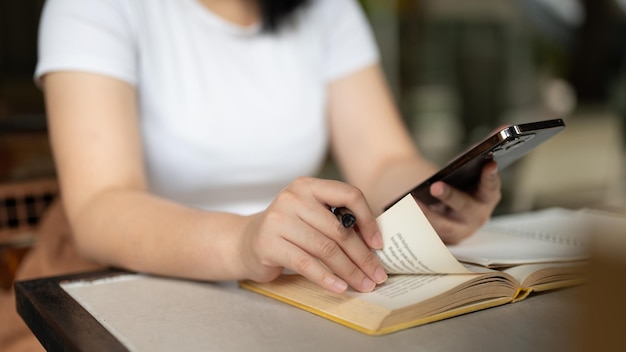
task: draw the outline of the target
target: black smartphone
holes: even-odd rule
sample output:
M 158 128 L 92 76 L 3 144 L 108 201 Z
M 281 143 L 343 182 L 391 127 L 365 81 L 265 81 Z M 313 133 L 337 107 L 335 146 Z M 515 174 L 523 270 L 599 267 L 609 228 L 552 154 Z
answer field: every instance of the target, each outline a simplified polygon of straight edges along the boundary
M 565 128 L 565 122 L 561 119 L 552 119 L 508 126 L 493 133 L 482 141 L 467 149 L 447 164 L 436 173 L 409 192 L 414 198 L 427 205 L 435 204 L 440 201 L 430 194 L 430 185 L 438 181 L 442 181 L 454 187 L 471 193 L 478 185 L 482 169 L 487 162 L 494 160 L 498 165 L 500 171 L 529 152 L 540 144 L 557 134 Z M 388 205 L 385 210 L 390 207 L 405 196 L 406 194 Z

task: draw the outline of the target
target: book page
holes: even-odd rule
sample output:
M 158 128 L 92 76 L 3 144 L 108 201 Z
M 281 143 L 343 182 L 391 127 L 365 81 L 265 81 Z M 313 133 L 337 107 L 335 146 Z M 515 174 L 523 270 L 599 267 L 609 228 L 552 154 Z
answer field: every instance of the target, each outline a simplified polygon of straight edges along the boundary
M 410 193 L 378 217 L 377 221 L 383 237 L 384 248 L 375 252 L 387 272 L 393 274 L 457 274 L 470 273 L 448 250 Z
M 391 310 L 400 308 L 414 304 L 441 295 L 450 290 L 463 284 L 464 283 L 475 279 L 475 275 L 395 275 L 389 277 L 387 281 L 383 284 L 378 286 L 375 290 L 369 293 L 361 293 L 354 291 L 350 291 L 346 293 L 347 296 L 359 298 L 359 299 Z
M 586 265 L 582 262 L 575 262 L 571 263 L 548 263 L 521 265 L 509 268 L 502 271 L 512 276 L 521 283 L 521 287 L 526 289 L 535 285 L 546 284 L 568 280 L 580 279 L 586 271 Z
M 451 253 L 460 261 L 491 267 L 506 266 L 531 263 L 562 262 L 582 260 L 588 257 L 589 218 L 583 212 L 579 211 L 557 208 L 551 208 L 543 210 L 532 212 L 495 217 L 488 223 L 474 234 L 460 243 L 447 246 Z

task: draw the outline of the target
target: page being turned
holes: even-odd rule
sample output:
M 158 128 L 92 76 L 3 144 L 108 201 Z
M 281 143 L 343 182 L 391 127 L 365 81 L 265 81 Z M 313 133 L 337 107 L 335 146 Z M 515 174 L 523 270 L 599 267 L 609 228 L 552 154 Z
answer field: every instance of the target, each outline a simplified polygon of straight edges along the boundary
M 410 193 L 378 217 L 377 221 L 382 233 L 384 248 L 375 252 L 387 272 L 391 274 L 452 274 L 471 273 L 452 256 Z

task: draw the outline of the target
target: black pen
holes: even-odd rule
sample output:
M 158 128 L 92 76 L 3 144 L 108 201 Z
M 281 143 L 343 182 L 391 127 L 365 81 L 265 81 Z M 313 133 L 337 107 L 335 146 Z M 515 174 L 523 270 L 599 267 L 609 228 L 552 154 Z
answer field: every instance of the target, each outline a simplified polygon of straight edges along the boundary
M 356 218 L 347 208 L 343 207 L 331 207 L 330 209 L 332 213 L 336 215 L 341 222 L 344 227 L 347 228 L 351 228 L 355 225 L 356 221 Z

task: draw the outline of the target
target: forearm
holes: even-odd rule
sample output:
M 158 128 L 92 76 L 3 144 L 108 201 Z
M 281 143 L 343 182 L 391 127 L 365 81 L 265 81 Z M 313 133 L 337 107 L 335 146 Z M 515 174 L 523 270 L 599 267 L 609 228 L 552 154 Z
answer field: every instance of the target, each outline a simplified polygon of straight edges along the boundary
M 382 70 L 377 64 L 331 83 L 329 89 L 329 114 L 333 155 L 347 181 L 362 190 L 375 213 L 380 213 L 386 205 L 409 190 L 435 172 L 435 167 L 419 153 L 405 126 L 386 83 Z
M 211 280 L 240 279 L 246 275 L 238 253 L 238 242 L 249 218 L 225 213 L 212 213 L 190 208 L 155 197 L 145 192 L 121 190 L 102 191 L 94 196 L 70 217 L 78 247 L 85 256 L 101 263 L 137 271 L 196 279 Z
M 364 192 L 373 210 L 376 214 L 381 213 L 388 204 L 403 195 L 430 176 L 436 171 L 436 166 L 425 158 L 416 153 L 405 157 L 392 159 L 383 164 L 378 168 L 361 188 Z
M 65 71 L 46 75 L 43 79 L 45 90 L 50 136 L 66 209 L 79 250 L 88 258 L 105 264 L 146 272 L 200 279 L 238 278 L 244 275 L 237 245 L 248 218 L 227 214 L 210 213 L 192 209 L 157 198 L 147 193 L 146 179 L 144 171 L 140 129 L 135 88 L 127 83 L 105 76 L 89 73 Z

